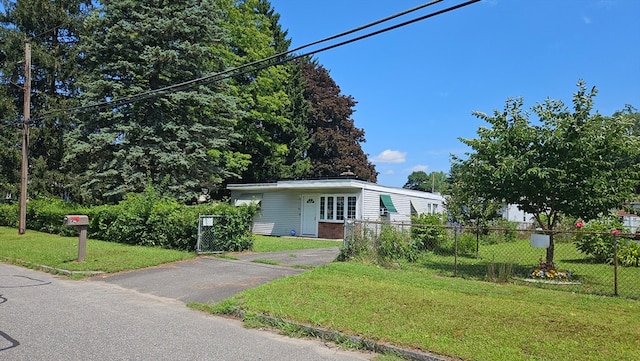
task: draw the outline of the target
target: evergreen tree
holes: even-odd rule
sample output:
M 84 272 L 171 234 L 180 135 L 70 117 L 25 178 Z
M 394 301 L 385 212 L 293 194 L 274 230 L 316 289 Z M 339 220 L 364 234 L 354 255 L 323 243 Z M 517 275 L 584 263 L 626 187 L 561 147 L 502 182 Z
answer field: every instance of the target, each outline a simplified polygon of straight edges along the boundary
M 340 89 L 324 67 L 312 61 L 308 61 L 302 64 L 302 71 L 305 83 L 305 89 L 304 96 L 310 106 L 307 127 L 312 140 L 308 153 L 312 167 L 310 176 L 317 177 L 336 177 L 348 170 L 354 173 L 358 178 L 376 183 L 378 173 L 362 149 L 360 144 L 366 141 L 363 130 L 356 127 L 351 117 L 356 101 L 350 96 L 342 95 Z
M 140 192 L 151 182 L 166 195 L 185 201 L 193 201 L 200 193 L 202 188 L 213 190 L 226 179 L 237 175 L 246 165 L 245 157 L 230 150 L 231 144 L 239 139 L 233 128 L 237 117 L 234 98 L 228 96 L 223 82 L 169 90 L 159 97 L 153 97 L 82 115 L 78 119 L 78 126 L 68 137 L 69 152 L 65 163 L 81 175 L 80 184 L 84 198 L 105 202 L 116 202 L 129 192 Z M 156 0 L 105 0 L 101 9 L 86 20 L 87 33 L 82 39 L 83 66 L 86 73 L 81 80 L 83 105 L 111 101 L 195 79 L 223 70 L 226 66 L 221 56 L 228 47 L 227 35 L 220 25 L 226 15 L 215 0 L 160 1 Z
M 84 16 L 93 3 L 89 0 L 21 0 L 4 3 L 4 13 L 0 15 L 0 41 L 3 45 L 2 54 L 4 61 L 0 65 L 0 84 L 4 87 L 13 104 L 14 108 L 22 110 L 24 95 L 22 87 L 10 84 L 22 84 L 24 80 L 24 42 L 29 41 L 31 49 L 32 65 L 32 81 L 29 154 L 30 173 L 29 192 L 30 196 L 39 195 L 60 196 L 64 194 L 68 178 L 61 170 L 61 163 L 64 152 L 63 136 L 70 124 L 62 112 L 50 113 L 72 106 L 77 92 L 75 81 L 78 75 L 77 52 L 78 30 L 82 23 Z M 3 160 L 4 164 L 14 162 L 10 160 Z
M 19 193 L 20 169 L 20 143 L 19 129 L 16 125 L 17 115 L 12 100 L 6 93 L 4 85 L 0 87 L 0 199 L 7 197 L 17 198 Z

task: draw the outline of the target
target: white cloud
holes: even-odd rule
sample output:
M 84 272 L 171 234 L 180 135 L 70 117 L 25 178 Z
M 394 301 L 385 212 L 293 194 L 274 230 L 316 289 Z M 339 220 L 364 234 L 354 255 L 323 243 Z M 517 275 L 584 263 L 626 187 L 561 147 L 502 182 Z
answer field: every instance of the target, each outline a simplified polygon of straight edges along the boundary
M 395 173 L 395 171 L 391 169 L 387 170 L 383 173 L 386 175 L 394 175 Z
M 416 172 L 421 171 L 425 172 L 430 168 L 426 165 L 416 165 L 410 168 L 411 173 L 412 172 Z
M 378 163 L 403 163 L 406 161 L 406 157 L 407 153 L 406 152 L 402 152 L 395 150 L 384 150 L 383 152 L 376 156 L 372 158 L 372 161 Z

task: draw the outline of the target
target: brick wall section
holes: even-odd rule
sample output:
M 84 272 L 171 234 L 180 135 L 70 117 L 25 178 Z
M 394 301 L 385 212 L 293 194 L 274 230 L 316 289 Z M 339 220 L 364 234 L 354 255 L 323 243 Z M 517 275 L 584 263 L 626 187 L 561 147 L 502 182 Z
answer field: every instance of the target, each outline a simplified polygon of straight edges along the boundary
M 344 229 L 344 223 L 337 223 L 319 222 L 318 227 L 318 238 L 337 239 L 343 239 Z

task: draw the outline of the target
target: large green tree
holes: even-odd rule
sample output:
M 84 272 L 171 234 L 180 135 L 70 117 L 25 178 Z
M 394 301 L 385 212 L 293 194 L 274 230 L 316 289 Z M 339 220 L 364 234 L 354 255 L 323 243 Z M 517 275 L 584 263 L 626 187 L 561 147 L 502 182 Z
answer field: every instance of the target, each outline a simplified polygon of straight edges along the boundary
M 485 199 L 519 205 L 521 209 L 533 215 L 540 226 L 550 234 L 551 240 L 546 257 L 547 264 L 553 264 L 554 254 L 553 232 L 562 216 L 578 217 L 586 220 L 596 218 L 599 214 L 620 206 L 622 201 L 629 198 L 638 182 L 638 138 L 629 135 L 634 123 L 628 116 L 607 117 L 593 111 L 593 101 L 597 92 L 595 88 L 588 91 L 584 82 L 580 81 L 573 97 L 573 108 L 569 109 L 561 101 L 548 99 L 531 108 L 538 119 L 530 120 L 528 113 L 523 111 L 523 99 L 508 99 L 503 111 L 494 111 L 493 115 L 476 112 L 475 116 L 487 122 L 490 127 L 480 127 L 477 138 L 460 140 L 473 149 L 465 160 L 453 159 L 463 170 L 460 174 L 471 193 Z
M 75 104 L 77 92 L 75 81 L 78 75 L 77 56 L 77 45 L 80 28 L 85 15 L 93 5 L 91 0 L 20 0 L 18 1 L 3 1 L 4 12 L 0 14 L 0 60 L 0 84 L 13 103 L 14 112 L 6 116 L 19 118 L 15 113 L 15 109 L 22 111 L 24 95 L 23 89 L 24 75 L 24 50 L 26 41 L 30 42 L 32 67 L 30 100 L 31 108 L 29 158 L 29 195 L 63 196 L 69 179 L 61 170 L 61 164 L 64 153 L 63 135 L 69 126 L 68 116 L 58 110 L 68 108 Z M 13 165 L 14 154 L 3 152 L 0 156 L 8 158 L 2 160 L 3 164 Z
M 16 120 L 15 108 L 12 103 L 12 99 L 5 93 L 5 87 L 0 87 L 0 199 L 7 197 L 12 198 L 16 198 L 19 192 L 20 148 L 20 138 Z
M 445 206 L 452 221 L 467 226 L 474 226 L 485 227 L 489 226 L 491 222 L 501 217 L 501 212 L 505 205 L 504 201 L 488 199 L 481 195 L 476 193 L 476 188 L 466 182 L 475 182 L 472 173 L 474 168 L 465 166 L 459 162 L 454 162 L 451 167 L 449 181 L 449 191 L 445 197 Z
M 366 140 L 364 130 L 355 127 L 354 122 L 351 118 L 356 103 L 353 97 L 341 94 L 341 90 L 324 67 L 313 61 L 302 62 L 302 72 L 305 83 L 304 95 L 309 105 L 307 128 L 312 140 L 308 153 L 311 163 L 310 177 L 335 177 L 349 170 L 361 179 L 376 182 L 378 173 L 361 146 Z
M 295 93 L 289 85 L 296 82 L 297 72 L 294 64 L 282 64 L 248 71 L 236 77 L 230 82 L 233 93 L 239 100 L 239 107 L 243 114 L 236 127 L 243 136 L 242 141 L 238 143 L 238 151 L 249 156 L 251 164 L 242 175 L 243 181 L 254 182 L 301 176 L 308 172 L 309 162 L 302 155 L 308 147 L 308 138 L 302 117 L 295 113 Z M 278 23 L 279 17 L 267 0 L 228 1 L 228 19 L 223 26 L 229 30 L 231 42 L 228 57 L 230 65 L 235 67 L 274 57 L 270 62 L 260 63 L 266 65 L 288 60 L 288 55 L 274 56 L 288 52 L 290 42 Z
M 69 147 L 66 162 L 68 167 L 79 174 L 82 198 L 104 202 L 118 202 L 126 193 L 142 191 L 151 181 L 166 195 L 185 201 L 194 200 L 203 188 L 215 189 L 224 180 L 242 171 L 246 165 L 245 158 L 231 150 L 231 144 L 239 138 L 234 128 L 237 117 L 235 102 L 223 82 L 171 89 L 158 97 L 151 97 L 86 112 L 77 118 L 77 126 L 67 139 Z M 216 0 L 192 0 L 170 1 L 146 0 L 105 0 L 102 7 L 87 19 L 81 45 L 84 75 L 80 80 L 83 105 L 116 101 L 123 98 L 199 78 L 226 68 L 223 54 L 229 46 L 228 35 L 220 25 L 226 15 Z
M 429 192 L 437 192 L 445 195 L 449 190 L 449 186 L 447 174 L 441 171 L 437 172 L 432 172 L 428 174 L 423 171 L 413 171 L 408 177 L 407 181 L 403 187 L 404 188 Z

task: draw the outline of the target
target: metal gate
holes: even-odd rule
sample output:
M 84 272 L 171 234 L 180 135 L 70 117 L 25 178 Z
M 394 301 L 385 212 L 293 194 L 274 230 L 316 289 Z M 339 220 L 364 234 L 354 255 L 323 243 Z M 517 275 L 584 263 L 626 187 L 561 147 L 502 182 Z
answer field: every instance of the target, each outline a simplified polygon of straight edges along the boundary
M 216 231 L 220 222 L 222 222 L 224 217 L 219 215 L 199 215 L 198 236 L 196 250 L 196 254 L 205 254 L 222 253 L 223 251 L 220 246 L 219 240 L 216 235 Z

